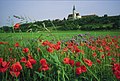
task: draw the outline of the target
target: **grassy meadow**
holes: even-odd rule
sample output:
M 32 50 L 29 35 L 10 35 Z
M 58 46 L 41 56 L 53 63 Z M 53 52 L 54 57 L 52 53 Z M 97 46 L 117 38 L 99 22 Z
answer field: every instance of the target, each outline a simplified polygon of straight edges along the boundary
M 90 33 L 90 35 L 95 36 L 106 36 L 104 35 L 118 36 L 120 35 L 120 30 L 116 31 L 78 31 L 80 30 L 76 31 L 77 30 L 73 31 L 53 31 L 49 32 L 45 31 L 37 32 L 31 32 L 25 33 L 27 32 L 17 33 L 0 33 L 0 38 L 3 39 L 11 39 L 12 38 L 16 40 L 17 39 L 24 38 L 25 39 L 29 39 L 42 37 L 44 39 L 50 40 L 54 38 L 55 36 L 57 40 L 58 39 L 65 39 L 63 38 L 67 39 L 65 38 L 71 38 L 76 35 L 81 34 Z
M 24 32 L 16 33 L 0 33 L 0 81 L 119 81 L 120 79 L 120 32 L 116 30 L 117 31 L 57 31 L 48 32 L 46 31 L 37 32 L 22 33 Z

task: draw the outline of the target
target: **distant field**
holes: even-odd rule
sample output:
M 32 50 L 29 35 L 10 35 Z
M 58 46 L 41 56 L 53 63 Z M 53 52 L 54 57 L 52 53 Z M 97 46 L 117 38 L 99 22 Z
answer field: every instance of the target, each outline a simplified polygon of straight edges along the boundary
M 5 39 L 9 39 L 14 38 L 15 40 L 23 38 L 23 39 L 27 39 L 36 38 L 41 37 L 39 38 L 50 40 L 54 38 L 61 39 L 70 38 L 75 35 L 88 33 L 93 36 L 98 36 L 107 35 L 116 36 L 120 35 L 120 31 L 54 31 L 50 33 L 48 32 L 44 32 L 42 31 L 38 33 L 0 33 L 0 40 L 3 39 L 1 40 Z

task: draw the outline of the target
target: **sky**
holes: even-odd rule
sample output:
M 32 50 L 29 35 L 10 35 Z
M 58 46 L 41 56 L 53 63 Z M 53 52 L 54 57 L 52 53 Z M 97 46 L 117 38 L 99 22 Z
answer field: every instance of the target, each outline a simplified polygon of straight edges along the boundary
M 68 14 L 72 13 L 72 9 L 74 4 L 76 8 L 76 12 L 79 12 L 81 16 L 86 15 L 95 14 L 99 16 L 103 16 L 104 14 L 108 14 L 109 16 L 120 15 L 120 1 L 118 0 L 0 0 L 0 26 L 9 25 L 9 26 L 15 23 L 19 23 L 20 21 L 20 20 L 13 17 L 13 15 L 15 15 L 25 17 L 29 21 L 35 21 L 33 20 L 39 21 L 46 20 L 51 19 L 49 20 L 60 19 L 67 18 Z

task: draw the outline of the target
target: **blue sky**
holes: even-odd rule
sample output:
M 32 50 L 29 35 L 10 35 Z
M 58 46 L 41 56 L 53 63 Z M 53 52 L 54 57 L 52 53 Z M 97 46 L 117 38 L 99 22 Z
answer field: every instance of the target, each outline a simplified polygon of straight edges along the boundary
M 113 15 L 120 15 L 120 1 L 118 0 L 60 0 L 42 0 L 43 1 L 37 0 L 0 0 L 0 26 L 7 25 L 11 25 L 13 19 L 14 23 L 20 22 L 19 20 L 14 18 L 13 15 L 23 16 L 24 17 L 28 17 L 33 20 L 43 20 L 52 19 L 50 20 L 57 19 L 63 19 L 64 17 L 67 18 L 68 14 L 72 13 L 72 8 L 74 4 L 76 7 L 76 11 L 80 13 L 80 15 L 82 15 L 97 14 L 99 16 L 103 16 L 104 14 Z M 10 16 L 12 20 L 8 21 L 8 20 Z

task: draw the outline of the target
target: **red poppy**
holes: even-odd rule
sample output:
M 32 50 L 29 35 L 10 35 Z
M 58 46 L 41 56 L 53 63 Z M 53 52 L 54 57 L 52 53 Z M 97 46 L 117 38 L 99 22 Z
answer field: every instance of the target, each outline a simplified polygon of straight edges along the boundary
M 114 58 L 110 59 L 114 62 L 116 62 L 116 59 Z
M 101 63 L 100 59 L 95 60 L 100 64 Z
M 27 61 L 25 57 L 22 57 L 20 61 L 21 62 L 26 63 Z
M 93 50 L 96 50 L 96 47 L 92 46 L 91 49 L 91 50 L 95 51 Z
M 49 70 L 48 64 L 44 64 L 43 66 L 42 64 L 41 71 L 45 71 Z
M 83 65 L 81 66 L 76 68 L 76 74 L 80 75 L 82 72 L 86 72 L 87 70 L 85 66 Z
M 77 62 L 75 63 L 76 67 L 79 67 L 81 63 L 79 62 Z
M 74 60 L 71 60 L 70 58 L 69 63 L 71 66 L 74 66 Z
M 18 23 L 17 23 L 14 25 L 14 29 L 19 29 L 20 28 L 20 24 Z
M 70 58 L 66 58 L 68 57 L 64 58 L 63 63 L 65 64 L 69 64 L 69 62 Z
M 3 61 L 3 58 L 0 58 L 0 63 L 4 62 Z
M 12 52 L 12 48 L 7 49 L 11 52 Z
M 6 71 L 8 68 L 10 64 L 10 62 L 3 61 L 2 57 L 1 59 L 0 57 L 0 72 L 4 72 L 2 73 L 6 72 Z
M 54 48 L 55 50 L 59 50 L 60 49 L 60 45 L 56 44 L 55 43 Z
M 81 67 L 77 67 L 76 70 L 76 74 L 79 75 L 82 73 Z
M 107 56 L 110 56 L 111 55 L 109 51 L 107 54 Z
M 29 60 L 32 65 L 35 64 L 36 64 L 36 60 L 34 59 L 29 59 Z
M 46 61 L 46 59 L 42 58 L 40 61 L 41 66 L 42 65 L 39 69 L 39 71 L 45 71 L 49 70 L 49 67 Z
M 96 57 L 97 55 L 95 51 L 92 55 L 94 56 L 92 57 Z
M 105 46 L 105 50 L 108 51 L 110 51 L 110 47 L 109 46 Z
M 120 80 L 120 71 L 115 71 L 114 73 L 116 77 L 116 78 Z
M 27 68 L 31 68 L 32 70 L 32 65 L 30 61 L 28 60 L 25 65 Z
M 42 58 L 40 61 L 40 64 L 43 65 L 47 64 L 46 59 Z
M 117 79 L 120 79 L 120 63 L 116 63 L 114 64 L 113 64 L 112 68 L 113 72 Z
M 48 46 L 47 51 L 51 53 L 53 52 L 53 49 L 50 47 L 49 48 Z
M 29 52 L 29 48 L 24 48 L 23 51 L 24 53 L 28 53 Z
M 20 74 L 21 69 L 22 71 L 22 67 L 20 63 L 21 62 L 17 62 L 13 64 L 12 65 L 10 68 L 10 74 L 14 77 L 18 77 Z
M 89 66 L 93 66 L 91 65 L 93 64 L 91 60 L 87 59 L 83 59 L 85 63 Z
M 61 41 L 58 41 L 57 44 L 60 45 L 61 43 Z
M 20 28 L 20 24 L 18 23 L 17 23 L 14 25 L 14 29 L 19 29 Z
M 87 70 L 85 66 L 84 65 L 80 66 L 82 71 L 82 72 L 86 72 Z
M 30 54 L 26 55 L 28 56 L 28 59 L 33 59 L 32 55 Z
M 15 47 L 19 47 L 19 43 L 17 43 L 19 42 L 15 43 L 14 47 L 15 45 Z
M 50 44 L 51 43 L 47 40 L 43 42 L 42 45 L 45 46 Z
M 74 45 L 72 50 L 73 54 L 74 52 L 77 53 L 81 52 L 81 50 L 77 47 L 79 46 Z
M 101 58 L 104 59 L 105 57 L 104 53 L 103 55 L 102 53 Z

